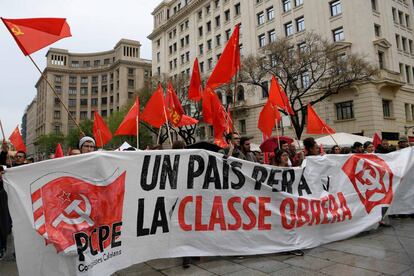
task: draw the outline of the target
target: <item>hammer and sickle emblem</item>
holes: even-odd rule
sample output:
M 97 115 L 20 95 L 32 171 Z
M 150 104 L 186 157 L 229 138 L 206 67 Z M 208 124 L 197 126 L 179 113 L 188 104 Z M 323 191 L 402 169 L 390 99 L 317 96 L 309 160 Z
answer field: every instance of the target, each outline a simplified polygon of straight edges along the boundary
M 24 34 L 20 29 L 18 26 L 14 25 L 12 25 L 12 29 L 11 30 L 15 36 L 23 35 Z
M 81 204 L 82 200 L 74 200 L 65 208 L 64 212 L 62 213 L 53 221 L 52 226 L 56 228 L 62 221 L 68 224 L 73 225 L 80 224 L 86 221 L 89 226 L 93 226 L 95 224 L 94 223 L 90 217 L 91 209 L 91 205 L 87 197 L 81 194 L 80 195 L 85 203 L 85 210 L 83 210 L 78 206 Z M 80 216 L 76 218 L 69 218 L 63 213 L 69 214 L 72 212 L 75 212 Z

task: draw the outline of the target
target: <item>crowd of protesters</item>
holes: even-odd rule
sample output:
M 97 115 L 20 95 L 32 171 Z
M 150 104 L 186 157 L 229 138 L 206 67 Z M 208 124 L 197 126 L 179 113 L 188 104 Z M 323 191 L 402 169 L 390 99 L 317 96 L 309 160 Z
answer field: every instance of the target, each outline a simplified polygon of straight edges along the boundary
M 314 156 L 324 154 L 325 152 L 317 143 L 314 138 L 310 137 L 303 140 L 303 149 L 297 149 L 294 143 L 290 143 L 284 140 L 279 141 L 273 152 L 264 154 L 258 151 L 251 151 L 251 137 L 242 137 L 237 133 L 230 133 L 224 138 L 229 146 L 218 151 L 226 157 L 232 156 L 232 157 L 253 162 L 264 163 L 280 167 L 284 167 L 301 166 L 307 156 Z M 26 153 L 18 150 L 14 156 L 9 155 L 9 148 L 6 142 L 3 141 L 0 154 L 0 258 L 1 260 L 4 256 L 7 248 L 7 237 L 11 234 L 12 223 L 7 204 L 7 195 L 3 186 L 2 176 L 6 167 L 15 167 L 34 162 L 26 157 Z M 368 154 L 377 153 L 387 153 L 405 148 L 410 146 L 406 137 L 401 136 L 396 147 L 391 145 L 385 138 L 375 148 L 372 142 L 365 142 L 364 144 L 356 142 L 350 147 L 341 147 L 337 145 L 328 150 L 326 150 L 326 154 L 337 154 L 364 153 Z M 92 137 L 86 136 L 79 140 L 78 148 L 71 149 L 67 152 L 69 156 L 88 153 L 96 150 L 95 140 Z M 186 146 L 183 141 L 175 141 L 172 145 L 172 149 L 184 149 Z M 146 150 L 163 150 L 162 145 L 157 144 L 148 146 Z M 191 259 L 192 258 L 186 257 L 183 262 L 183 267 L 188 267 Z M 303 251 L 299 250 L 288 252 L 295 255 L 303 255 Z M 132 151 L 136 150 L 133 146 L 123 150 L 126 151 Z M 408 217 L 403 215 L 393 217 Z

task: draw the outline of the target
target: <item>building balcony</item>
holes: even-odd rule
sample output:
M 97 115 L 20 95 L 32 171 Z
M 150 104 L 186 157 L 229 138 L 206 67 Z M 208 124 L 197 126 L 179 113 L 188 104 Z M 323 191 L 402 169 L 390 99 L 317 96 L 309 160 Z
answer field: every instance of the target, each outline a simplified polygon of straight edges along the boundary
M 381 69 L 379 72 L 379 81 L 385 81 L 393 84 L 397 86 L 401 86 L 404 85 L 404 82 L 402 77 L 400 73 L 386 69 Z

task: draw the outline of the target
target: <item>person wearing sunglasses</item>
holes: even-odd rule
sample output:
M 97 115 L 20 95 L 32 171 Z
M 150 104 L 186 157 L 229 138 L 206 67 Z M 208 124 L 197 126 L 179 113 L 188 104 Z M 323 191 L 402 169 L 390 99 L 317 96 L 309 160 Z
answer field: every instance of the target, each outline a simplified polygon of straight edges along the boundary
M 13 167 L 20 166 L 26 164 L 26 153 L 23 151 L 17 151 L 16 155 L 14 156 L 14 160 Z

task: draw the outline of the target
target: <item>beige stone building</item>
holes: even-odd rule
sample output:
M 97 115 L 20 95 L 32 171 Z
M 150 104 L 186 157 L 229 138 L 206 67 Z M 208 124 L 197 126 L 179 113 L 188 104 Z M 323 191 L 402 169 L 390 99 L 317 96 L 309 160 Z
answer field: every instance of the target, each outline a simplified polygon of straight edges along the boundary
M 92 119 L 94 109 L 104 117 L 108 116 L 113 112 L 118 110 L 137 94 L 144 85 L 144 81 L 151 76 L 151 61 L 140 58 L 140 42 L 132 40 L 122 39 L 115 45 L 113 50 L 102 52 L 82 54 L 78 53 L 71 53 L 63 49 L 50 48 L 46 55 L 47 63 L 44 73 L 55 89 L 59 96 L 68 108 L 72 116 L 79 122 L 84 119 Z M 37 94 L 37 117 L 35 126 L 28 126 L 36 130 L 36 137 L 45 134 L 61 132 L 66 135 L 70 130 L 76 127 L 59 101 L 44 80 L 40 78 L 36 84 Z
M 35 130 L 37 114 L 37 101 L 36 96 L 32 101 L 27 107 L 24 114 L 23 121 L 25 121 L 24 125 L 22 122 L 22 134 L 27 150 L 27 156 L 32 156 L 35 154 L 35 150 L 36 132 Z
M 414 67 L 413 2 L 405 0 L 212 0 L 165 0 L 153 10 L 154 28 L 149 37 L 152 41 L 152 69 L 154 74 L 173 76 L 190 73 L 193 60 L 198 57 L 202 73 L 206 78 L 216 63 L 221 52 L 235 25 L 241 22 L 241 31 L 240 42 L 242 55 L 255 54 L 264 46 L 278 38 L 287 36 L 298 42 L 303 38 L 305 31 L 313 31 L 338 44 L 342 51 L 361 54 L 370 62 L 381 69 L 380 79 L 375 82 L 355 87 L 332 97 L 314 106 L 318 113 L 336 130 L 370 136 L 377 132 L 392 140 L 407 131 L 412 136 L 414 121 Z M 256 142 L 260 142 L 261 135 L 257 127 L 259 113 L 266 99 L 259 90 L 251 87 L 245 87 L 236 105 L 238 129 L 243 133 L 253 135 Z M 201 127 L 200 138 L 208 138 L 212 135 L 211 128 L 204 131 Z M 291 128 L 285 127 L 285 133 L 291 133 Z

